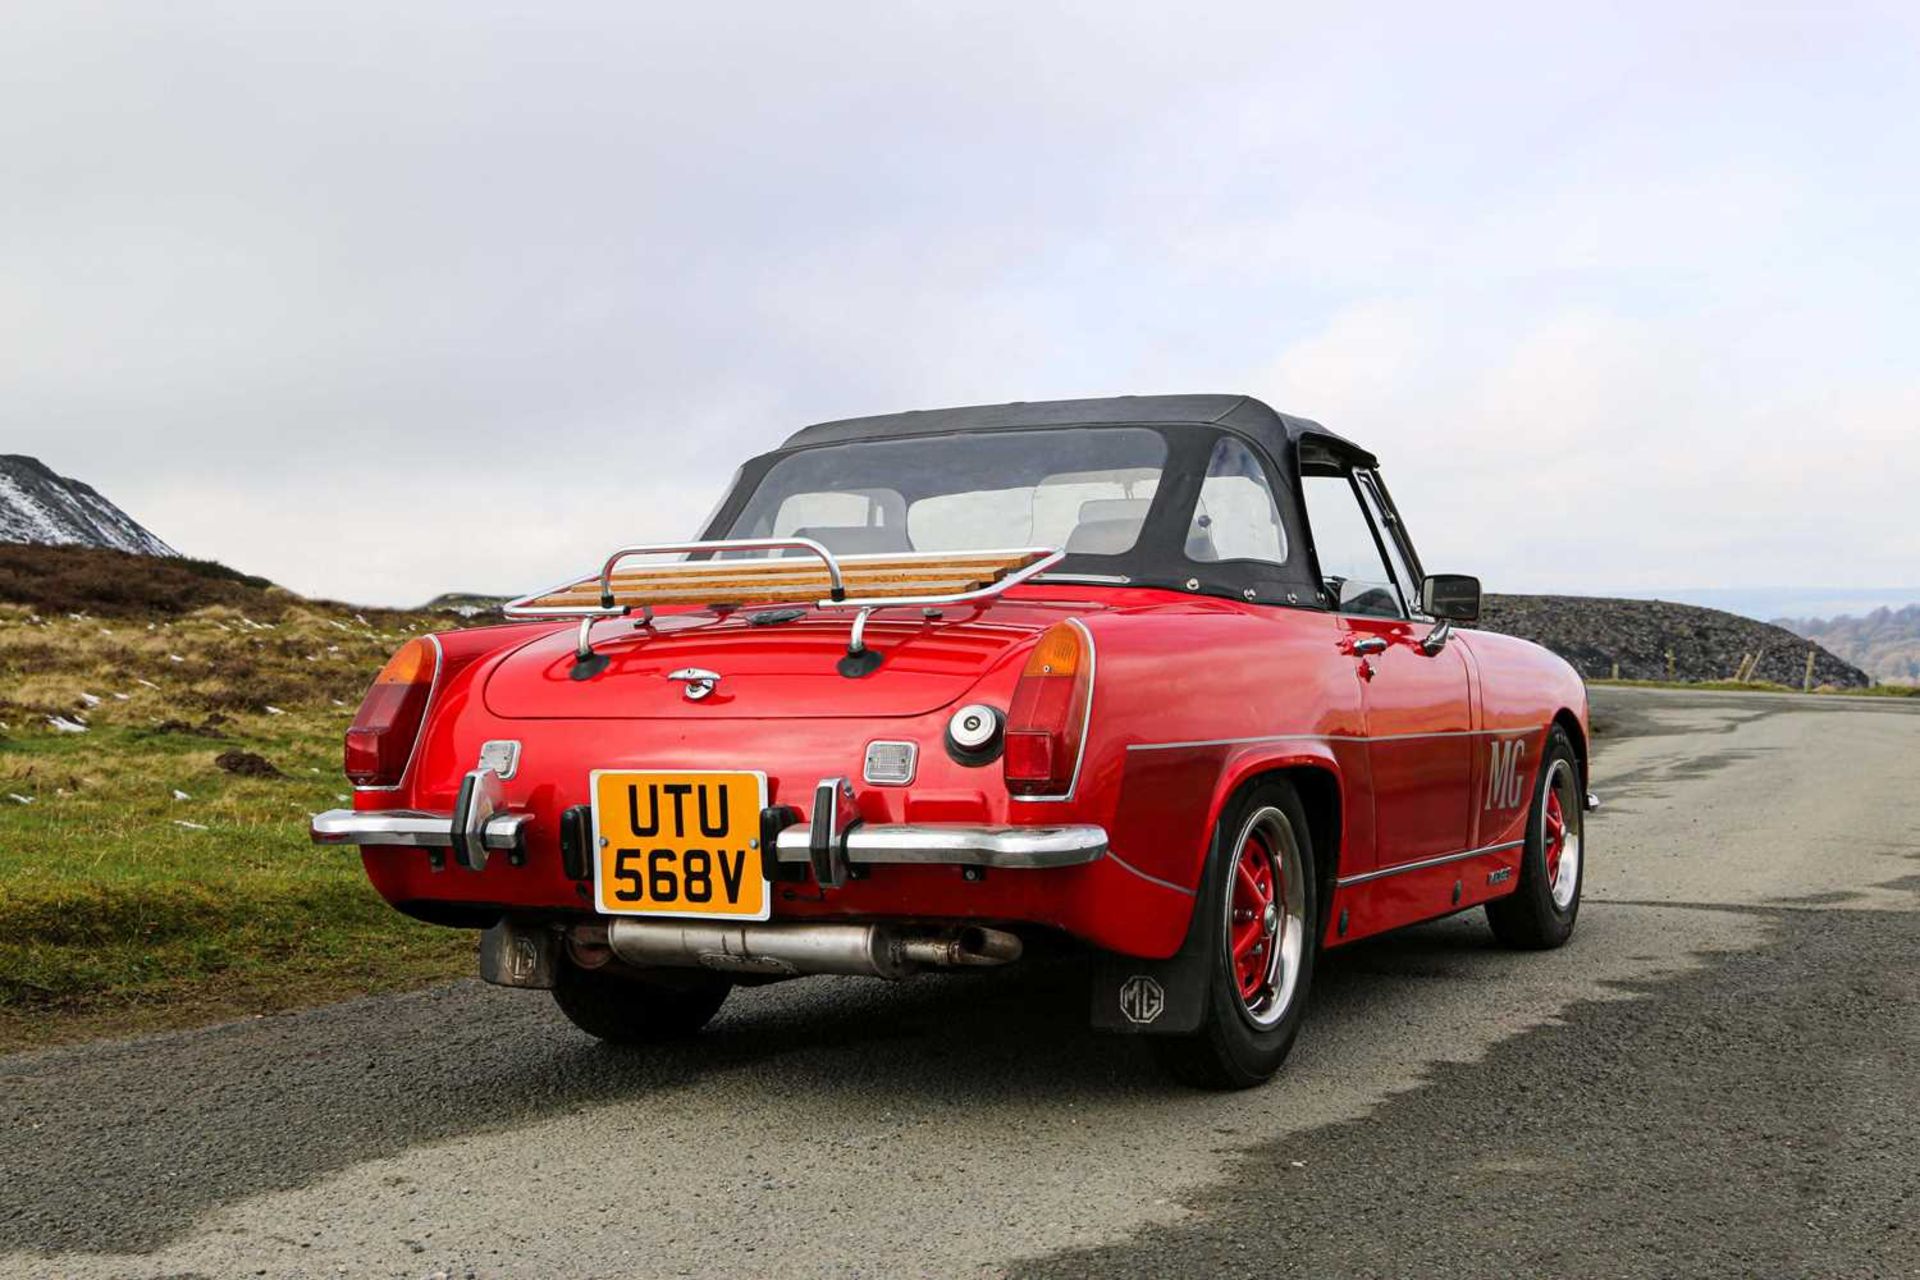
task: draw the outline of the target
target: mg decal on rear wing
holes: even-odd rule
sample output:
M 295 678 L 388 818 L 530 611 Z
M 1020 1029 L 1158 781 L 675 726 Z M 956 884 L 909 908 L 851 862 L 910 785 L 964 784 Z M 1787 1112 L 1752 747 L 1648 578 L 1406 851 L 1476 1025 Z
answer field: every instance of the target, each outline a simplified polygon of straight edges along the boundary
M 1526 752 L 1525 739 L 1517 739 L 1491 742 L 1485 810 L 1513 809 L 1521 804 L 1525 794 L 1525 781 L 1522 766 Z

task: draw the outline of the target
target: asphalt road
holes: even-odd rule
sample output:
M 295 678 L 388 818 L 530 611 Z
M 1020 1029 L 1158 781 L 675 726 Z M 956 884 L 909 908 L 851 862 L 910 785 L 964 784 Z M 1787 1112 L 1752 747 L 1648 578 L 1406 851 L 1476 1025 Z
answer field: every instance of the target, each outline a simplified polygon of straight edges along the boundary
M 738 994 L 701 1041 L 645 1057 L 610 1052 L 574 1034 L 541 996 L 468 984 L 178 1034 L 0 1058 L 0 1276 L 1109 1275 L 1920 1275 L 1920 840 L 1910 813 L 1920 785 L 1920 704 L 1606 690 L 1596 700 L 1605 735 L 1595 778 L 1608 806 L 1590 822 L 1586 901 L 1575 942 L 1554 954 L 1513 954 L 1495 947 L 1478 913 L 1329 955 L 1302 1041 L 1281 1079 L 1245 1095 L 1201 1096 L 1164 1084 L 1139 1046 L 1085 1029 L 1083 970 L 1067 962 L 1023 974 L 886 984 L 818 979 Z

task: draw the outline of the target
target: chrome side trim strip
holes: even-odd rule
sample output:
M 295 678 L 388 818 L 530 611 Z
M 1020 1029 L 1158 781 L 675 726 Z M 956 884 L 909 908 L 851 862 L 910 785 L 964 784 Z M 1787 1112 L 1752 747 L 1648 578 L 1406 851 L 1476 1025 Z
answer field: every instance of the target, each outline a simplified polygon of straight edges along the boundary
M 1416 862 L 1392 866 L 1352 876 L 1339 878 L 1336 882 L 1336 887 L 1346 887 L 1400 874 L 1448 864 L 1488 854 L 1506 851 L 1524 845 L 1524 840 L 1513 840 L 1496 844 L 1421 860 Z
M 1109 855 L 1107 831 L 1097 825 L 1030 826 L 971 826 L 927 824 L 859 824 L 845 831 L 844 844 L 847 861 L 856 863 L 984 866 L 1017 869 L 1043 869 L 1087 864 Z M 807 824 L 797 824 L 782 831 L 776 841 L 776 856 L 781 863 L 809 862 L 811 833 Z
M 1189 897 L 1197 897 L 1197 890 L 1185 887 L 1142 871 L 1128 863 L 1109 851 L 1108 858 L 1119 866 L 1133 875 L 1157 886 L 1163 887 Z
M 309 836 L 314 843 L 324 845 L 393 846 L 404 847 L 452 847 L 455 839 L 453 814 L 414 810 L 359 811 L 331 810 L 312 816 Z M 509 851 L 518 847 L 525 827 L 531 823 L 532 815 L 521 813 L 494 814 L 485 824 L 484 843 L 488 850 Z
M 1488 729 L 1381 735 L 1293 734 L 1259 735 L 1249 737 L 1128 744 L 1127 751 L 1147 751 L 1202 747 L 1248 745 L 1287 741 L 1372 743 L 1470 737 L 1506 737 L 1541 733 L 1547 725 L 1516 729 Z

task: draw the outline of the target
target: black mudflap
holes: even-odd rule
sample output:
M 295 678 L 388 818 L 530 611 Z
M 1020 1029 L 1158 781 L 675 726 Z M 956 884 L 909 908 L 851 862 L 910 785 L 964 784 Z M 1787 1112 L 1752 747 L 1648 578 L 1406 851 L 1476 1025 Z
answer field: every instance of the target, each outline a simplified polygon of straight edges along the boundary
M 1166 960 L 1149 960 L 1103 951 L 1095 961 L 1091 997 L 1091 1023 L 1095 1029 L 1128 1034 L 1179 1035 L 1191 1034 L 1200 1027 L 1209 993 L 1209 967 L 1205 953 L 1205 932 L 1200 911 L 1196 908 L 1181 949 Z

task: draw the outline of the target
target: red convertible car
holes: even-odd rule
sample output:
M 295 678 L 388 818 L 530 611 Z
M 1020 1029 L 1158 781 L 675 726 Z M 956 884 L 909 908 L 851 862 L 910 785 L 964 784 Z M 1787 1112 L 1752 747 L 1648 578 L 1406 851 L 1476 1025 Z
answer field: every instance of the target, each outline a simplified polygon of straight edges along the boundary
M 1299 1031 L 1320 950 L 1482 905 L 1503 943 L 1541 949 L 1567 940 L 1580 905 L 1589 741 L 1585 687 L 1566 662 L 1518 639 L 1468 629 L 1481 604 L 1477 579 L 1427 574 L 1370 453 L 1318 426 L 1242 396 L 1201 395 L 1004 404 L 822 423 L 747 463 L 697 542 L 619 548 L 591 574 L 507 606 L 510 624 L 411 639 L 379 674 L 345 740 L 355 807 L 315 817 L 315 841 L 359 846 L 372 884 L 402 912 L 442 925 L 482 929 L 481 976 L 503 985 L 546 989 L 585 1032 L 624 1045 L 686 1035 L 710 1020 L 732 987 L 816 973 L 880 976 L 1011 964 L 1039 939 L 1064 939 L 1095 953 L 1091 1016 L 1099 1027 L 1148 1035 L 1177 1077 L 1214 1088 L 1254 1085 L 1275 1072 Z

